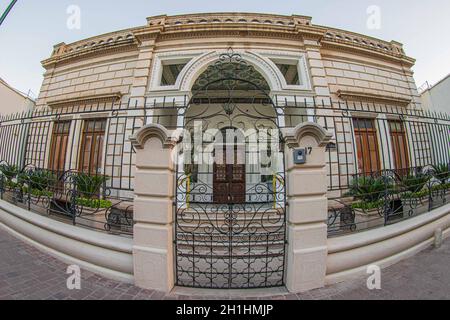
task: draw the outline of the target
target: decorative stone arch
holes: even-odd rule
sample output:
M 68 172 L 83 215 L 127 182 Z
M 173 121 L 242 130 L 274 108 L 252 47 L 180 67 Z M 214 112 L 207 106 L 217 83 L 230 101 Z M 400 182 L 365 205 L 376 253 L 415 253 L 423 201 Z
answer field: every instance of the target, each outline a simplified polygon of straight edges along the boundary
M 199 57 L 192 60 L 183 70 L 179 77 L 179 90 L 183 92 L 190 92 L 198 78 L 202 75 L 210 65 L 220 60 L 220 52 L 216 51 L 212 51 L 202 55 Z M 237 50 L 234 52 L 242 56 L 243 61 L 244 60 L 252 66 L 262 75 L 267 82 L 272 92 L 273 91 L 279 91 L 283 90 L 282 81 L 280 78 L 280 72 L 274 68 L 274 65 L 269 63 L 265 58 L 258 54 L 253 52 L 241 50 Z
M 148 124 L 135 133 L 134 135 L 130 137 L 130 140 L 136 149 L 144 149 L 146 143 L 149 139 L 154 138 L 159 139 L 164 149 L 171 148 L 175 146 L 178 141 L 178 139 L 172 136 L 168 130 L 164 126 L 157 124 Z
M 323 127 L 316 123 L 312 122 L 305 122 L 298 125 L 294 128 L 289 128 L 284 134 L 287 143 L 289 147 L 293 148 L 297 148 L 303 144 L 305 140 L 309 140 L 309 144 L 315 147 L 326 147 L 332 138 L 333 136 L 331 132 L 325 130 Z

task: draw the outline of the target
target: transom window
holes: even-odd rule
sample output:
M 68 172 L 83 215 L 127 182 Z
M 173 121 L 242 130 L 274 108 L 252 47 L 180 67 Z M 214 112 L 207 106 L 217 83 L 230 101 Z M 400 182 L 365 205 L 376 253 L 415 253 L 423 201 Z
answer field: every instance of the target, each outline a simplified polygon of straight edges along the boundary
M 163 64 L 162 68 L 161 85 L 162 86 L 171 86 L 175 85 L 178 78 L 182 70 L 183 70 L 187 63 L 177 63 L 175 64 Z
M 301 84 L 298 69 L 298 64 L 276 64 L 276 65 L 280 70 L 284 77 L 288 85 L 297 85 L 297 86 Z

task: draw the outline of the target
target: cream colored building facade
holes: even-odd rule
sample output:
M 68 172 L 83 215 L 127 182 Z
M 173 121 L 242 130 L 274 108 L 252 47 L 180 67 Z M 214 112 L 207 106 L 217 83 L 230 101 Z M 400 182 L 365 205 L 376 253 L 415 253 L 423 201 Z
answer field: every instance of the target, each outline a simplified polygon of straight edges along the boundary
M 85 259 L 89 268 L 114 277 L 133 281 L 139 286 L 168 292 L 175 286 L 234 289 L 285 286 L 291 292 L 307 291 L 364 272 L 366 266 L 375 263 L 386 266 L 417 251 L 430 241 L 433 227 L 410 227 L 421 236 L 412 239 L 406 235 L 411 231 L 403 225 L 383 234 L 374 229 L 370 239 L 362 236 L 327 239 L 335 225 L 330 210 L 340 210 L 349 204 L 343 200 L 354 178 L 381 172 L 399 172 L 435 163 L 448 164 L 450 155 L 433 143 L 450 138 L 420 118 L 422 109 L 412 70 L 415 60 L 407 56 L 400 42 L 382 40 L 351 32 L 313 24 L 311 17 L 242 13 L 212 13 L 149 17 L 145 25 L 94 37 L 69 44 L 55 44 L 52 55 L 41 63 L 46 71 L 37 103 L 37 117 L 23 121 L 13 118 L 6 132 L 14 132 L 20 141 L 25 141 L 24 152 L 12 156 L 0 150 L 2 160 L 12 163 L 22 163 L 59 172 L 80 171 L 108 176 L 106 199 L 112 198 L 115 211 L 126 212 L 119 224 L 126 220 L 133 231 L 131 241 L 101 238 L 111 255 L 121 257 L 120 264 L 90 255 Z M 230 167 L 217 161 L 225 149 L 196 152 L 178 149 L 187 139 L 182 130 L 195 133 L 195 121 L 203 125 L 202 134 L 213 128 L 213 135 L 228 129 L 245 131 L 245 142 L 231 142 L 238 155 Z M 277 142 L 263 150 L 269 150 L 271 171 L 263 174 L 267 166 L 258 160 L 261 144 L 254 152 L 248 141 L 253 133 L 271 129 L 278 131 L 270 137 Z M 185 160 L 190 157 L 198 159 L 200 154 L 214 159 L 214 163 L 194 166 Z M 447 211 L 435 214 L 433 222 L 448 229 Z M 337 222 L 339 230 L 354 231 L 354 221 L 348 226 L 342 211 Z M 435 126 L 448 126 L 444 119 L 436 119 Z M 109 228 L 111 212 L 102 212 Z M 364 247 L 373 245 L 377 249 L 367 253 Z M 23 123 L 30 129 L 25 134 Z
M 252 62 L 259 67 L 271 85 L 272 94 L 315 96 L 327 98 L 347 97 L 362 98 L 392 103 L 416 109 L 420 104 L 411 68 L 414 64 L 414 60 L 406 56 L 400 43 L 394 41 L 388 42 L 341 30 L 314 25 L 310 17 L 225 13 L 193 15 L 149 17 L 146 26 L 111 33 L 69 44 L 62 43 L 55 46 L 52 56 L 43 62 L 46 71 L 37 106 L 42 108 L 77 99 L 115 94 L 120 94 L 123 103 L 127 103 L 129 98 L 157 97 L 190 92 L 189 85 L 213 59 L 213 53 L 223 51 L 231 47 L 235 50 L 252 56 Z M 161 66 L 175 61 L 186 61 L 190 63 L 180 75 L 179 83 L 169 87 L 160 87 L 160 74 Z M 285 61 L 298 63 L 305 81 L 301 86 L 288 86 L 273 61 Z
M 395 41 L 389 42 L 346 31 L 313 25 L 311 17 L 256 14 L 223 13 L 193 15 L 149 17 L 145 26 L 102 35 L 70 44 L 61 43 L 55 46 L 52 56 L 42 63 L 46 71 L 37 103 L 37 109 L 62 110 L 92 110 L 95 106 L 114 103 L 113 109 L 144 106 L 145 101 L 154 105 L 171 102 L 181 106 L 192 97 L 192 87 L 205 69 L 218 60 L 220 54 L 227 51 L 230 47 L 252 65 L 266 80 L 270 88 L 270 95 L 275 103 L 293 105 L 295 100 L 313 104 L 313 99 L 329 105 L 329 100 L 354 102 L 357 109 L 359 103 L 364 102 L 374 108 L 387 105 L 407 110 L 420 110 L 420 101 L 411 69 L 415 60 L 405 55 L 401 44 Z M 110 176 L 117 175 L 122 168 L 112 166 L 114 157 L 131 152 L 131 144 L 125 143 L 123 153 L 119 147 L 106 160 L 105 173 Z M 161 85 L 162 69 L 172 65 L 183 65 L 172 85 Z M 297 67 L 299 83 L 289 85 L 279 68 L 280 64 Z M 118 119 L 120 128 L 124 127 L 126 138 L 132 134 L 131 123 L 119 123 L 124 119 Z M 338 180 L 337 153 L 333 158 L 333 180 Z M 334 125 L 346 132 L 351 130 L 349 123 L 340 124 L 338 120 Z M 353 173 L 354 162 L 350 164 L 347 174 Z M 132 159 L 134 155 L 124 155 L 124 159 Z M 423 156 L 419 154 L 410 160 Z M 341 152 L 346 148 L 342 145 Z

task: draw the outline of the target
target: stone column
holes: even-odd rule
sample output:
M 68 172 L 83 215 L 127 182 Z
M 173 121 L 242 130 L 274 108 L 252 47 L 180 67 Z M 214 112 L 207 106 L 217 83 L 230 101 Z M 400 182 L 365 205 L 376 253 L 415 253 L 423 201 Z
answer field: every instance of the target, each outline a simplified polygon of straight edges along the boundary
M 158 37 L 164 28 L 164 25 L 166 16 L 158 16 L 156 17 L 148 18 L 147 26 L 134 32 L 134 34 L 139 44 L 138 46 L 139 54 L 134 72 L 133 82 L 130 89 L 130 107 L 144 107 L 145 97 L 148 88 L 154 51 Z
M 317 124 L 308 122 L 285 131 L 285 136 L 287 143 L 286 165 L 288 206 L 287 222 L 288 226 L 288 241 L 286 285 L 290 292 L 302 292 L 317 288 L 323 287 L 325 283 L 327 251 L 327 187 L 326 156 L 325 147 L 333 136 Z M 294 164 L 294 152 L 295 148 L 308 148 L 307 164 L 299 165 Z
M 175 181 L 174 164 L 172 157 L 172 152 L 177 140 L 170 137 L 170 132 L 160 125 L 151 124 L 144 127 L 133 136 L 131 140 L 136 149 L 136 173 L 134 215 L 134 241 L 133 252 L 135 285 L 144 288 L 170 292 L 174 286 L 174 267 L 173 226 L 174 222 L 173 211 L 173 205 L 175 190 L 174 185 Z

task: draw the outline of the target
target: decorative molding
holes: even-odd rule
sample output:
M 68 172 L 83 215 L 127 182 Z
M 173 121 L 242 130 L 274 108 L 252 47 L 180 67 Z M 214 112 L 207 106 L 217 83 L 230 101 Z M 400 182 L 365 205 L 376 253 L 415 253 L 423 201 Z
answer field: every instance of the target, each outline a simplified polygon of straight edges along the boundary
M 290 148 L 294 148 L 299 147 L 301 140 L 305 137 L 309 136 L 313 137 L 316 141 L 319 147 L 326 147 L 333 137 L 332 133 L 327 131 L 321 126 L 316 123 L 310 122 L 305 122 L 300 124 L 296 127 L 287 129 L 284 134 L 285 140 L 287 144 Z
M 181 83 L 184 73 L 185 75 L 188 69 L 192 68 L 193 61 L 205 52 L 201 50 L 196 50 L 194 51 L 181 51 L 169 52 L 155 53 L 153 57 L 152 70 L 151 68 L 149 83 L 149 90 L 153 92 L 163 92 L 167 91 L 180 90 L 181 86 Z M 161 86 L 160 82 L 162 74 L 163 64 L 164 62 L 178 59 L 183 60 L 188 60 L 187 64 L 180 73 L 177 79 L 175 84 L 171 86 Z
M 144 149 L 145 144 L 147 140 L 154 137 L 158 138 L 161 142 L 164 148 L 173 148 L 177 144 L 179 139 L 172 136 L 168 130 L 164 126 L 157 124 L 149 124 L 138 130 L 132 137 L 131 135 L 130 140 L 134 147 L 138 149 Z
M 369 47 L 357 46 L 350 43 L 337 42 L 322 40 L 322 47 L 325 49 L 330 49 L 335 50 L 341 52 L 353 53 L 357 52 L 365 56 L 370 57 L 375 57 L 382 60 L 391 62 L 394 61 L 398 63 L 403 63 L 411 68 L 415 63 L 415 59 L 408 57 L 404 55 L 389 53 L 375 48 Z
M 348 31 L 314 25 L 311 22 L 311 17 L 301 16 L 286 16 L 271 14 L 239 13 L 213 13 L 209 14 L 193 14 L 173 16 L 162 15 L 148 18 L 147 25 L 109 33 L 83 40 L 70 44 L 61 43 L 54 46 L 54 51 L 51 58 L 43 61 L 43 65 L 49 67 L 55 63 L 99 52 L 104 52 L 122 46 L 139 45 L 142 39 L 150 38 L 161 41 L 167 39 L 216 37 L 220 36 L 265 38 L 290 39 L 301 41 L 305 39 L 314 39 L 327 45 L 362 51 L 366 54 L 371 55 L 383 56 L 387 58 L 401 59 L 405 63 L 413 65 L 415 60 L 406 56 L 400 43 L 394 41 L 388 42 Z
M 258 54 L 265 59 L 268 64 L 271 65 L 276 74 L 276 77 L 280 80 L 281 84 L 283 90 L 290 91 L 294 90 L 299 91 L 312 91 L 311 79 L 308 65 L 307 60 L 306 52 L 291 52 L 287 51 L 267 50 L 255 50 L 254 52 Z M 301 79 L 302 83 L 301 85 L 288 85 L 284 77 L 281 72 L 275 64 L 272 59 L 282 59 L 294 61 L 298 63 L 298 72 Z
M 338 90 L 337 93 L 338 97 L 344 100 L 351 100 L 366 101 L 384 103 L 388 103 L 407 107 L 411 103 L 412 99 L 405 98 L 402 96 L 389 96 L 385 94 L 375 94 L 356 91 Z
M 89 95 L 75 98 L 67 99 L 59 99 L 51 100 L 47 101 L 47 105 L 51 108 L 60 107 L 68 104 L 72 104 L 82 102 L 93 101 L 97 101 L 112 100 L 116 101 L 121 99 L 123 93 L 117 92 L 111 94 Z
M 268 63 L 263 57 L 254 52 L 246 51 L 235 49 L 234 51 L 242 56 L 243 60 L 244 60 L 255 68 L 266 79 L 272 91 L 282 91 L 282 83 L 278 76 L 273 64 Z M 185 74 L 179 75 L 182 80 L 180 87 L 180 91 L 190 91 L 196 80 L 207 68 L 211 64 L 219 60 L 220 55 L 219 50 L 215 50 L 204 55 L 192 61 L 192 65 L 187 69 Z

